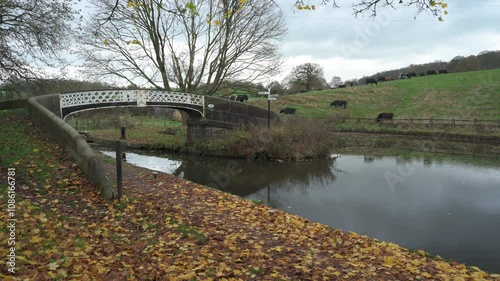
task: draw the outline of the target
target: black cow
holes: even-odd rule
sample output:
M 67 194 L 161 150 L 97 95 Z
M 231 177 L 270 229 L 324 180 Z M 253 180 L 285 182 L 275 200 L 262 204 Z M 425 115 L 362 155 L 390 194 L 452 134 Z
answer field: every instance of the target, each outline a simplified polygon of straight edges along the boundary
M 425 73 L 428 75 L 436 75 L 437 74 L 435 70 L 429 70 Z
M 375 79 L 371 78 L 368 78 L 365 80 L 366 84 L 366 85 L 371 84 L 376 84 L 377 86 L 377 82 Z
M 296 109 L 294 108 L 287 107 L 283 109 L 279 112 L 281 113 L 288 114 L 292 114 L 294 115 L 296 111 Z
M 446 69 L 440 69 L 442 70 L 438 70 L 438 74 L 447 74 L 448 73 Z
M 382 120 L 389 120 L 393 119 L 393 115 L 395 114 L 391 113 L 380 113 L 376 119 L 377 122 L 380 122 Z
M 347 106 L 347 101 L 343 100 L 336 100 L 332 102 L 330 106 L 341 107 L 342 107 L 346 108 Z
M 417 77 L 416 73 L 412 72 L 408 73 L 406 73 L 406 78 L 407 76 L 410 80 L 411 78 L 412 77 Z
M 243 102 L 248 100 L 248 95 L 238 95 L 236 98 L 237 101 Z
M 382 76 L 381 76 L 379 77 L 378 78 L 378 82 L 385 82 L 386 80 L 386 78 Z
M 236 96 L 232 96 L 228 99 L 232 100 L 236 100 Z
M 427 74 L 425 72 L 421 72 L 420 71 L 419 76 L 424 76 Z
M 346 85 L 344 84 L 340 85 L 337 85 L 337 88 L 346 88 Z

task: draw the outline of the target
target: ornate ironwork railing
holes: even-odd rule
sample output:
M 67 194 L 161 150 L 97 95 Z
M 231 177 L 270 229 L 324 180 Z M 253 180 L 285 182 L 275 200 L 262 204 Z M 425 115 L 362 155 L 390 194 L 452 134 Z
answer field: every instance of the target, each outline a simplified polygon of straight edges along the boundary
M 118 106 L 122 105 L 131 106 L 144 107 L 148 105 L 176 105 L 181 107 L 184 105 L 189 106 L 199 107 L 198 111 L 203 115 L 203 109 L 205 100 L 203 95 L 187 93 L 156 90 L 101 90 L 95 91 L 76 92 L 60 94 L 60 104 L 61 112 L 65 112 L 69 108 L 88 108 L 93 105 L 102 106 Z

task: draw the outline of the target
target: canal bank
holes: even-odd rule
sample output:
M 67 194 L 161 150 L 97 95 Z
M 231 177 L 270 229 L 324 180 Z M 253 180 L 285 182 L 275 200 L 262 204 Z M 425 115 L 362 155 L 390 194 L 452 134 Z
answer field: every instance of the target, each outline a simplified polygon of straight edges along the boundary
M 360 148 L 354 153 L 335 155 L 335 159 L 319 159 L 303 162 L 290 162 L 250 161 L 212 157 L 202 157 L 131 150 L 127 155 L 128 163 L 170 174 L 260 203 L 338 229 L 364 234 L 383 241 L 396 243 L 410 249 L 417 250 L 422 249 L 429 253 L 495 271 L 499 266 L 496 262 L 500 257 L 500 250 L 495 233 L 499 233 L 500 209 L 496 203 L 500 198 L 500 163 L 497 159 L 468 155 L 433 153 L 388 149 L 371 149 L 367 152 Z M 113 157 L 114 152 L 99 149 L 103 153 Z
M 202 279 L 209 277 L 231 278 L 246 280 L 252 278 L 259 280 L 289 280 L 293 279 L 310 280 L 364 280 L 368 279 L 381 280 L 409 280 L 413 279 L 430 280 L 455 280 L 461 277 L 467 280 L 489 279 L 497 280 L 500 276 L 496 275 L 479 274 L 476 267 L 468 267 L 462 264 L 426 254 L 423 250 L 410 251 L 395 244 L 380 241 L 352 232 L 346 232 L 326 226 L 274 208 L 217 190 L 162 173 L 155 175 L 151 170 L 125 165 L 124 182 L 127 197 L 135 201 L 140 199 L 153 200 L 166 208 L 169 216 L 193 229 L 191 247 L 200 248 L 195 263 L 198 269 L 188 275 Z M 112 164 L 108 162 L 106 170 L 110 177 L 114 177 Z M 174 247 L 178 250 L 183 248 L 182 244 Z

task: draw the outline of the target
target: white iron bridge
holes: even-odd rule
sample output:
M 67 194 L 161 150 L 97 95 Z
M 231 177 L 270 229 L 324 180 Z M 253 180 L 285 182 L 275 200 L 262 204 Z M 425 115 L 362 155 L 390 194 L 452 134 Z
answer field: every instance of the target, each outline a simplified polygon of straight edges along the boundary
M 100 108 L 121 107 L 141 107 L 152 106 L 169 107 L 184 110 L 190 114 L 194 114 L 201 118 L 205 118 L 205 96 L 191 93 L 177 92 L 157 90 L 99 90 L 95 91 L 73 92 L 60 94 L 60 110 L 62 119 L 64 119 L 69 115 L 76 112 Z

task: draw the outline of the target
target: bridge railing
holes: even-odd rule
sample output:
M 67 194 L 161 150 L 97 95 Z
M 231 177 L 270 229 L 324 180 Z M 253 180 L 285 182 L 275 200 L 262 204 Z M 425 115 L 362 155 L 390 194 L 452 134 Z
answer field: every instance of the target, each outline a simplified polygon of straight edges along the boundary
M 60 94 L 60 108 L 63 118 L 72 112 L 89 109 L 93 106 L 99 107 L 130 106 L 142 107 L 149 106 L 162 106 L 183 107 L 197 111 L 204 117 L 204 96 L 196 94 L 157 90 L 98 90 L 94 91 L 73 92 Z

